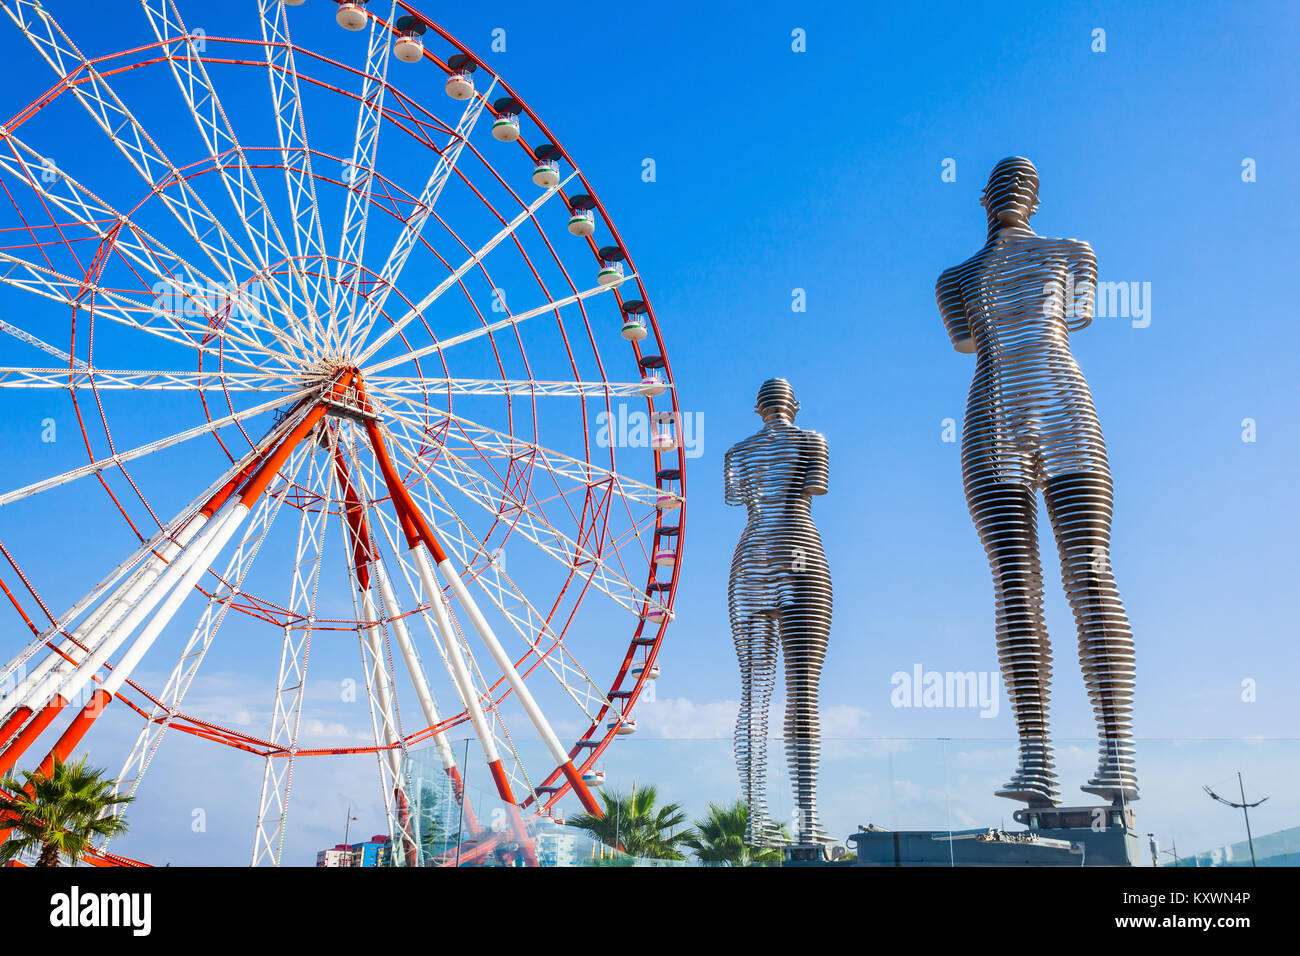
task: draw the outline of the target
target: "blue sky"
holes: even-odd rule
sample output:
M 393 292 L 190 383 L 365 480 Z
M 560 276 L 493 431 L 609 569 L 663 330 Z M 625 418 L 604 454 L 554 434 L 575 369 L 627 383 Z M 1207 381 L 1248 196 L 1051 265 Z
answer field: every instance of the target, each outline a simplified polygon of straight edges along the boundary
M 1299 808 L 1294 606 L 1299 339 L 1289 287 L 1297 241 L 1294 9 L 1284 4 L 927 5 L 922 8 L 760 3 L 722 9 L 696 4 L 575 4 L 556 11 L 528 4 L 448 10 L 442 25 L 486 58 L 554 129 L 612 214 L 653 297 L 684 408 L 701 416 L 701 456 L 690 462 L 686 563 L 654 701 L 642 710 L 643 732 L 606 760 L 612 784 L 652 778 L 693 811 L 735 794 L 729 739 L 738 687 L 725 604 L 726 574 L 744 516 L 722 506 L 721 461 L 725 448 L 754 431 L 753 394 L 766 377 L 788 377 L 803 405 L 798 423 L 825 433 L 831 452 L 831 492 L 815 504 L 837 592 L 823 692 L 828 737 L 948 739 L 980 771 L 936 778 L 935 743 L 828 745 L 824 806 L 834 833 L 870 819 L 893 826 L 941 826 L 952 811 L 981 826 L 1014 807 L 986 795 L 1011 772 L 1009 710 L 891 707 L 891 675 L 902 670 L 995 671 L 991 582 L 961 491 L 958 443 L 943 441 L 945 418 L 961 422 L 973 360 L 950 349 L 933 300 L 934 278 L 975 251 L 985 236 L 978 194 L 993 163 L 1010 154 L 1030 156 L 1042 176 L 1037 232 L 1089 240 L 1105 280 L 1150 288 L 1149 324 L 1102 317 L 1071 343 L 1092 388 L 1111 459 L 1116 499 L 1113 564 L 1137 640 L 1139 768 L 1151 802 L 1140 821 L 1190 851 L 1238 839 L 1238 819 L 1209 805 L 1199 788 L 1244 770 L 1249 786 L 1270 794 L 1256 831 L 1294 826 Z M 248 760 L 170 737 L 176 755 L 155 769 L 138 817 L 172 821 L 122 841 L 122 851 L 175 862 L 245 863 L 252 826 Z M 1043 560 L 1056 665 L 1053 711 L 1068 801 L 1089 769 L 1091 717 L 1074 657 L 1074 632 L 1048 537 Z M 294 790 L 304 827 L 292 836 L 285 862 L 307 863 L 351 798 L 368 809 L 361 830 L 382 830 L 369 757 L 304 771 Z M 86 560 L 40 549 L 50 511 L 0 516 L 0 540 L 27 540 L 18 555 L 43 588 L 73 600 L 127 543 L 77 542 Z M 0 433 L 25 460 L 6 468 L 6 489 L 47 472 L 37 454 L 78 462 L 69 407 L 10 403 Z M 275 673 L 241 674 L 238 642 L 195 687 L 219 711 L 259 720 Z M 82 24 L 87 51 L 119 50 L 150 35 L 142 13 Z M 295 40 L 336 52 L 346 45 L 320 0 L 294 10 Z M 231 812 L 211 812 L 207 841 L 191 833 L 188 790 L 199 777 Z M 117 714 L 87 744 L 115 765 L 133 725 Z M 189 24 L 240 22 L 225 4 L 182 4 Z M 49 83 L 35 72 L 20 77 L 6 116 Z M 59 447 L 41 446 L 36 420 L 62 415 Z M 53 127 L 41 130 L 51 153 L 81 150 Z M 30 61 L 30 51 L 7 23 L 0 43 Z M 324 659 L 323 683 L 344 678 L 347 664 Z M 420 92 L 445 117 L 448 100 L 431 84 Z M 337 133 L 353 121 L 324 115 L 307 119 Z M 491 30 L 506 29 L 507 52 L 490 54 Z M 806 53 L 791 50 L 793 30 L 806 31 Z M 144 668 L 162 679 L 169 664 L 148 658 Z M 1254 160 L 1257 181 L 1242 182 L 1243 160 Z M 787 801 L 777 760 L 771 790 Z M 794 290 L 805 291 L 807 311 L 792 311 Z M 1092 52 L 1095 29 L 1105 30 L 1105 52 Z M 642 181 L 644 159 L 654 159 L 655 181 Z M 941 180 L 945 160 L 955 161 L 956 181 Z M 10 613 L 7 642 L 24 639 Z M 701 772 L 680 773 L 684 752 Z

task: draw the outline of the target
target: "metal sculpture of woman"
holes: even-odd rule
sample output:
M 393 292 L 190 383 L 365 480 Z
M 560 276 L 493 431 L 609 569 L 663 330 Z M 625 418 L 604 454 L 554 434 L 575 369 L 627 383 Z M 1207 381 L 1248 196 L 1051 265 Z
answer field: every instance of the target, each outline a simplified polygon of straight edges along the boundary
M 1047 720 L 1052 657 L 1043 615 L 1043 588 L 1036 529 L 1037 493 L 1042 491 L 1060 555 L 1064 584 L 1077 625 L 1080 662 L 1101 741 L 1097 774 L 1081 789 L 1117 803 L 1137 798 L 1131 719 L 1135 669 L 1132 634 L 1111 571 L 1109 557 L 1112 485 L 1104 443 L 1090 391 L 1069 347 L 1069 335 L 1091 324 L 1097 261 L 1086 241 L 1038 237 L 1028 224 L 1038 205 L 1038 174 L 1030 160 L 1014 156 L 996 164 L 981 198 L 988 220 L 987 242 L 974 257 L 940 275 L 936 288 L 939 309 L 955 349 L 977 355 L 962 442 L 963 478 L 968 505 L 991 564 L 996 597 L 996 628 L 999 659 L 1019 737 L 1019 766 L 999 795 L 1037 806 L 1056 805 L 1059 795 Z
M 766 744 L 768 707 L 775 680 L 779 646 L 784 655 L 787 699 L 784 732 L 797 816 L 797 841 L 804 845 L 826 842 L 815 805 L 819 753 L 819 683 L 831 625 L 832 593 L 829 570 L 819 535 L 811 517 L 811 497 L 828 491 L 828 450 L 823 435 L 793 425 L 799 405 L 788 382 L 774 378 L 760 386 L 755 410 L 765 422 L 759 432 L 727 450 L 724 467 L 725 504 L 747 507 L 748 520 L 733 557 L 729 590 L 730 621 L 742 677 L 742 696 L 735 738 L 735 750 L 744 798 L 749 810 L 749 843 L 758 845 L 774 843 L 776 833 L 766 807 Z

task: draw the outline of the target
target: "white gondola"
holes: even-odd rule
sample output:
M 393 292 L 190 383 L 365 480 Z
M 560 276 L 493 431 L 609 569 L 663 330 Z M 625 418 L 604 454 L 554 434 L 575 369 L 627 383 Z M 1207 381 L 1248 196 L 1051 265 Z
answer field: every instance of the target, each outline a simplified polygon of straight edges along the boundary
M 336 15 L 336 22 L 346 30 L 354 32 L 362 30 L 367 26 L 368 18 L 361 3 L 353 2 L 340 3 Z
M 656 502 L 656 508 L 661 511 L 671 511 L 681 506 L 681 499 L 677 496 L 673 494 L 665 492 L 661 492 L 657 495 Z
M 407 63 L 417 63 L 423 58 L 423 41 L 421 37 L 412 33 L 399 36 L 394 45 L 393 51 L 396 58 Z
M 475 90 L 471 74 L 477 69 L 477 65 L 469 55 L 461 53 L 450 55 L 446 62 L 450 73 L 445 85 L 445 93 L 454 100 L 463 101 L 473 97 Z
M 664 567 L 673 567 L 676 563 L 676 549 L 662 546 L 655 551 L 654 558 L 654 562 L 657 566 Z
M 607 287 L 615 287 L 621 284 L 625 279 L 623 263 L 619 261 L 605 262 L 598 272 L 597 279 L 598 284 Z
M 669 451 L 677 448 L 677 442 L 674 431 L 675 419 L 675 413 L 670 412 L 657 412 L 652 415 L 652 425 L 651 448 L 657 451 Z
M 630 735 L 636 732 L 637 727 L 635 719 L 630 719 L 624 720 L 616 715 L 610 718 L 606 725 L 607 730 L 615 731 L 619 735 Z
M 538 160 L 532 178 L 536 185 L 543 188 L 552 188 L 558 185 L 560 181 L 558 160 L 554 159 Z
M 645 619 L 648 622 L 658 624 L 666 621 L 671 622 L 674 617 L 673 612 L 669 609 L 657 605 L 652 607 L 646 612 Z
M 445 85 L 445 90 L 448 96 L 455 100 L 462 101 L 470 99 L 474 94 L 474 84 L 469 74 L 464 72 L 457 72 L 449 75 Z
M 589 787 L 599 787 L 604 785 L 606 779 L 606 775 L 604 769 L 592 769 L 583 773 L 581 777 L 584 783 Z
M 306 0 L 283 0 L 284 4 L 290 6 L 299 6 L 303 4 Z
M 648 333 L 646 320 L 643 316 L 634 314 L 624 314 L 621 334 L 624 339 L 635 342 L 645 339 Z M 621 276 L 621 263 L 615 263 L 620 267 L 619 273 Z
M 660 668 L 656 665 L 650 665 L 648 669 L 644 664 L 633 665 L 629 673 L 634 680 L 640 678 L 643 672 L 647 680 L 657 680 L 660 676 Z
M 518 117 L 522 107 L 513 97 L 508 96 L 499 98 L 491 105 L 496 115 L 492 127 L 492 136 L 499 141 L 508 143 L 517 141 L 520 136 L 520 122 Z
M 661 373 L 656 369 L 646 369 L 640 381 L 639 391 L 642 396 L 653 397 L 663 394 L 666 390 L 666 383 Z
M 492 135 L 499 141 L 508 143 L 517 141 L 520 136 L 520 124 L 517 114 L 501 114 L 494 120 L 492 128 Z
M 584 238 L 593 235 L 595 231 L 595 218 L 594 211 L 590 209 L 572 211 L 567 228 L 573 235 Z

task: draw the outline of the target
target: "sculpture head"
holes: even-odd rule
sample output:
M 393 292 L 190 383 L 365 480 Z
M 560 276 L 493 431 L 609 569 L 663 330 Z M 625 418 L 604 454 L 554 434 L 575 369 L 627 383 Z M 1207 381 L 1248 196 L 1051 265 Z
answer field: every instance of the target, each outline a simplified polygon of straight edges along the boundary
M 1028 228 L 1029 219 L 1038 209 L 1039 178 L 1036 168 L 1031 161 L 1023 157 L 1007 157 L 996 164 L 981 195 L 980 203 L 986 210 L 990 237 L 1002 228 L 1017 226 Z
M 758 392 L 755 410 L 765 422 L 776 420 L 792 423 L 800 407 L 792 388 L 786 380 L 781 378 L 773 378 L 763 383 Z

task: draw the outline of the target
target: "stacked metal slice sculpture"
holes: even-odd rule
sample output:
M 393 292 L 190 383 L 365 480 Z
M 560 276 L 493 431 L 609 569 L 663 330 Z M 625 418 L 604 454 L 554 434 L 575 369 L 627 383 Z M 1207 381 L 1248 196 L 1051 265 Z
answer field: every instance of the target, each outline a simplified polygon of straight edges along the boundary
M 941 274 L 935 290 L 939 308 L 954 348 L 977 356 L 962 441 L 963 477 L 968 504 L 993 572 L 998 656 L 1019 737 L 1019 765 L 999 795 L 1037 806 L 1055 805 L 1059 796 L 1048 722 L 1052 656 L 1043 614 L 1043 589 L 1036 525 L 1038 492 L 1042 492 L 1060 554 L 1064 584 L 1077 625 L 1080 662 L 1097 724 L 1101 754 L 1095 776 L 1081 789 L 1117 803 L 1138 798 L 1131 734 L 1135 668 L 1132 635 L 1110 566 L 1109 551 L 1113 497 L 1106 449 L 1088 385 L 1070 350 L 1069 336 L 1091 324 L 1095 296 L 1096 258 L 1086 241 L 1038 237 L 1028 224 L 1038 205 L 1039 175 L 1030 160 L 1013 156 L 995 165 L 981 199 L 989 223 L 986 243 L 971 259 Z
M 775 681 L 779 647 L 784 653 L 787 698 L 784 736 L 796 810 L 794 838 L 802 845 L 824 843 L 827 839 L 818 818 L 816 795 L 820 750 L 819 685 L 831 626 L 832 594 L 830 575 L 821 540 L 811 516 L 811 496 L 827 493 L 829 451 L 822 435 L 793 425 L 799 405 L 788 382 L 774 378 L 761 385 L 755 410 L 765 422 L 759 432 L 727 450 L 724 467 L 725 504 L 747 507 L 748 520 L 732 559 L 729 592 L 730 621 L 741 671 L 742 696 L 735 736 L 735 750 L 743 795 L 749 809 L 748 842 L 759 846 L 779 842 L 766 805 L 766 747 L 768 708 Z

